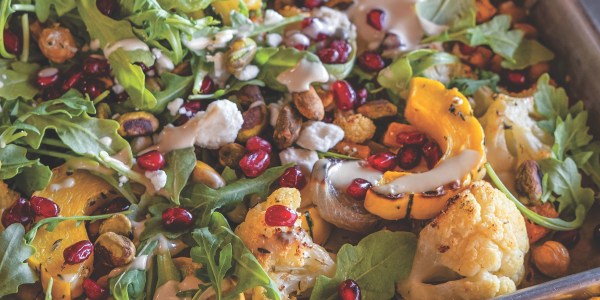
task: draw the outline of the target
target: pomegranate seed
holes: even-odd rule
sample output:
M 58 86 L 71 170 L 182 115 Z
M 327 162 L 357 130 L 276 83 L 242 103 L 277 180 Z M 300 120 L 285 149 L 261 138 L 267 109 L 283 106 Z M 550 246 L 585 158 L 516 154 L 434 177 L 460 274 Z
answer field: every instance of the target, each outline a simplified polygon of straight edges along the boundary
M 359 64 L 362 69 L 368 72 L 377 72 L 384 68 L 385 67 L 385 63 L 382 57 L 378 54 L 374 52 L 370 51 L 364 51 L 359 57 Z
M 367 15 L 367 23 L 375 29 L 379 31 L 383 30 L 383 25 L 386 16 L 384 11 L 380 9 L 372 9 Z
M 387 152 L 382 152 L 375 154 L 371 155 L 367 160 L 370 166 L 382 172 L 388 171 L 394 169 L 397 164 L 396 157 L 393 153 Z
M 35 216 L 45 218 L 58 216 L 60 212 L 59 206 L 53 201 L 44 197 L 32 196 L 31 201 L 30 199 L 31 208 Z
M 200 101 L 190 101 L 185 103 L 180 107 L 184 109 L 185 109 L 186 113 L 190 113 L 193 115 L 192 116 L 196 114 L 198 112 L 205 109 L 204 104 Z
M 272 147 L 270 143 L 264 139 L 258 136 L 252 136 L 246 143 L 246 149 L 250 152 L 254 152 L 260 150 L 262 150 L 270 154 L 272 151 Z
M 305 0 L 304 2 L 304 6 L 307 8 L 311 9 L 321 7 L 323 4 L 323 0 Z
M 288 207 L 283 205 L 273 205 L 268 207 L 265 214 L 265 223 L 270 226 L 285 226 L 289 227 L 293 226 L 298 217 L 297 213 Z
M 200 88 L 200 93 L 203 94 L 210 94 L 214 93 L 215 85 L 213 80 L 208 75 L 204 77 Z
M 343 40 L 335 40 L 330 43 L 329 48 L 335 49 L 339 54 L 338 60 L 335 62 L 339 64 L 345 63 L 348 61 L 350 54 L 352 51 L 350 44 Z
M 461 54 L 466 55 L 471 55 L 476 52 L 476 47 L 472 47 L 468 45 L 463 43 L 459 43 L 459 50 Z
M 145 75 L 152 77 L 155 76 L 156 72 L 154 66 L 149 67 L 145 65 L 146 64 L 139 62 L 134 63 L 139 66 L 141 68 Z
M 359 285 L 353 280 L 351 279 L 347 279 L 340 284 L 338 288 L 339 298 L 341 300 L 360 300 L 361 298 L 361 293 Z
M 43 89 L 42 88 L 41 97 L 45 100 L 50 100 L 59 98 L 63 94 L 61 90 L 60 90 L 55 86 L 50 86 Z
M 90 79 L 86 80 L 82 80 L 80 90 L 83 93 L 88 94 L 90 98 L 94 99 L 96 98 L 106 90 L 104 82 L 96 79 Z
M 86 296 L 92 300 L 100 300 L 107 299 L 108 297 L 108 291 L 100 286 L 100 285 L 93 280 L 88 278 L 84 280 L 83 284 L 83 288 Z
M 109 17 L 114 18 L 119 14 L 120 8 L 119 4 L 117 0 L 97 0 L 96 5 L 99 11 L 104 15 Z
M 15 33 L 8 29 L 4 29 L 3 36 L 4 48 L 5 46 L 6 51 L 10 53 L 15 55 L 19 55 L 21 53 L 22 49 L 22 44 L 21 37 Z
M 509 86 L 514 89 L 520 89 L 524 88 L 527 82 L 527 79 L 525 74 L 521 72 L 515 71 L 508 71 L 506 75 L 506 79 L 508 83 Z
M 108 214 L 120 212 L 125 211 L 129 209 L 131 204 L 127 199 L 123 197 L 120 197 L 113 200 L 108 204 L 105 206 L 100 210 L 101 214 Z
M 355 178 L 347 188 L 346 191 L 347 194 L 356 199 L 360 200 L 365 198 L 367 192 L 371 187 L 371 183 L 368 181 L 364 179 L 360 178 Z
M 309 17 L 304 18 L 301 22 L 301 24 L 300 24 L 302 29 L 304 29 L 310 26 L 313 22 L 313 18 Z
M 554 234 L 553 239 L 554 240 L 559 242 L 568 248 L 572 248 L 578 243 L 580 239 L 580 235 L 579 230 L 571 230 L 567 231 L 558 231 Z
M 249 153 L 243 156 L 239 163 L 241 169 L 245 175 L 252 178 L 261 175 L 268 167 L 270 163 L 270 156 L 268 152 L 261 150 Z
M 32 222 L 30 202 L 23 198 L 19 198 L 13 205 L 3 211 L 1 220 L 2 224 L 5 228 L 14 223 L 20 223 L 25 226 Z
M 348 82 L 344 80 L 338 80 L 332 84 L 332 89 L 337 108 L 343 111 L 350 110 L 354 108 L 356 100 L 356 94 L 354 90 Z
M 328 64 L 333 64 L 337 62 L 340 56 L 339 52 L 336 50 L 332 48 L 322 48 L 324 49 L 320 49 L 317 51 L 317 55 L 323 63 Z
M 306 179 L 304 175 L 298 166 L 292 166 L 294 167 L 287 168 L 279 180 L 279 185 L 282 187 L 287 187 L 291 188 L 302 189 L 307 183 Z
M 425 136 L 423 133 L 417 132 L 401 132 L 397 134 L 396 140 L 397 142 L 402 145 L 422 145 L 425 140 Z
M 65 92 L 74 87 L 80 82 L 83 77 L 83 72 L 81 71 L 79 71 L 72 74 L 63 82 L 62 86 L 62 90 L 65 91 Z
M 416 167 L 420 163 L 422 156 L 422 152 L 419 145 L 405 145 L 398 153 L 398 163 L 401 168 L 405 170 L 410 170 Z
M 157 150 L 154 150 L 143 154 L 137 157 L 137 164 L 142 168 L 149 171 L 154 171 L 162 169 L 165 165 L 165 160 L 163 155 Z
M 167 208 L 167 209 L 163 211 L 162 216 L 162 221 L 163 225 L 167 230 L 172 231 L 179 231 L 191 227 L 193 224 L 194 219 L 192 214 L 187 210 L 183 208 L 177 207 Z
M 63 254 L 64 259 L 66 264 L 72 265 L 80 263 L 86 260 L 91 255 L 94 250 L 93 244 L 88 240 L 82 240 L 64 249 Z
M 84 73 L 91 75 L 97 76 L 108 75 L 110 72 L 110 66 L 107 60 L 105 59 L 98 58 L 94 57 L 89 57 L 84 60 L 82 68 Z
M 422 151 L 424 155 L 427 165 L 428 168 L 431 169 L 438 163 L 441 158 L 443 154 L 442 151 L 439 146 L 435 141 L 428 140 L 422 147 Z
M 305 45 L 299 44 L 295 44 L 294 46 L 293 44 L 293 48 L 298 49 L 296 50 L 302 51 L 306 50 L 308 47 Z
M 41 70 L 38 72 L 36 81 L 40 87 L 46 87 L 54 84 L 58 81 L 59 77 L 59 70 L 56 68 L 53 67 L 49 68 L 45 68 Z

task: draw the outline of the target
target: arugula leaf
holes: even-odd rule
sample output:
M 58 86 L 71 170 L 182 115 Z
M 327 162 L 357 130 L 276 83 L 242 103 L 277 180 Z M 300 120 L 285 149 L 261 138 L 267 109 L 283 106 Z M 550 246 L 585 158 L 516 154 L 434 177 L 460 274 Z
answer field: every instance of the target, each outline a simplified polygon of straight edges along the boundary
M 475 1 L 469 0 L 426 0 L 417 2 L 416 7 L 416 11 L 419 16 L 437 25 L 448 26 L 449 30 L 453 31 L 462 29 L 466 27 L 473 26 L 475 23 L 475 15 L 474 13 L 477 9 Z
M 168 104 L 174 99 L 183 97 L 188 94 L 193 84 L 194 78 L 193 76 L 181 76 L 168 72 L 166 72 L 161 75 L 162 85 L 163 83 L 164 87 L 161 91 L 154 93 L 158 104 L 149 111 L 156 114 L 163 112 Z
M 161 7 L 162 7 L 166 10 L 175 10 L 179 11 L 183 13 L 193 13 L 202 10 L 206 9 L 212 3 L 218 0 L 157 0 Z
M 52 170 L 47 166 L 42 164 L 38 161 L 35 165 L 22 169 L 21 173 L 15 177 L 14 182 L 16 187 L 19 191 L 25 195 L 30 196 L 36 191 L 42 190 L 47 186 L 51 179 L 52 174 Z
M 502 61 L 501 66 L 506 69 L 517 70 L 521 70 L 541 62 L 551 61 L 554 57 L 554 53 L 545 47 L 540 43 L 537 40 L 527 39 L 522 40 L 513 57 L 514 61 L 506 60 Z
M 559 212 L 568 211 L 574 211 L 580 204 L 588 211 L 591 207 L 594 201 L 594 191 L 589 188 L 582 188 L 581 183 L 581 176 L 578 171 L 578 167 L 572 159 L 569 157 L 562 161 L 552 158 L 540 161 L 540 166 L 544 174 L 545 189 L 543 199 L 550 199 L 550 201 L 559 203 Z M 555 198 L 550 195 L 559 195 Z
M 179 197 L 181 192 L 188 180 L 195 166 L 196 161 L 196 157 L 194 152 L 194 148 L 186 148 L 172 151 L 166 154 L 165 158 L 167 166 L 165 169 L 167 176 L 167 182 L 164 189 L 169 193 L 171 201 L 178 205 L 180 204 Z
M 93 221 L 106 219 L 111 217 L 117 213 L 106 214 L 89 216 L 75 216 L 61 217 L 63 216 L 45 218 L 37 222 L 24 236 L 25 242 L 29 245 L 35 238 L 39 229 L 44 226 L 46 231 L 53 231 L 57 227 L 60 222 L 71 220 L 78 221 L 77 224 L 80 225 L 84 221 Z M 118 212 L 118 213 L 128 215 L 131 211 L 125 211 L 123 212 Z
M 44 0 L 42 1 L 35 1 L 35 10 L 37 18 L 42 22 L 45 22 L 48 18 L 51 11 L 51 7 L 53 7 L 59 17 L 67 13 L 76 8 L 76 0 Z
M 219 237 L 211 233 L 209 227 L 198 229 L 192 233 L 194 240 L 198 243 L 198 247 L 192 248 L 190 254 L 194 262 L 200 263 L 207 271 L 202 270 L 198 271 L 198 275 L 203 281 L 212 283 L 212 285 L 216 293 L 217 299 L 221 299 L 223 292 L 221 284 L 225 278 L 229 270 L 232 266 L 232 244 L 224 244 Z
M 337 288 L 341 282 L 347 279 L 352 279 L 358 283 L 361 288 L 362 299 L 366 300 L 375 299 L 392 299 L 395 293 L 395 282 L 407 277 L 410 273 L 416 248 L 417 239 L 414 234 L 405 232 L 378 231 L 364 238 L 355 246 L 346 243 L 339 251 L 337 255 L 337 268 L 335 276 L 331 278 L 322 275 L 318 277 L 310 299 L 338 299 Z
M 138 269 L 130 268 L 121 273 L 120 275 L 110 278 L 109 283 L 109 289 L 112 295 L 116 300 L 143 299 L 147 296 L 150 297 L 149 295 L 145 295 L 145 290 L 147 283 L 147 271 Z M 158 244 L 158 241 L 154 241 L 146 244 L 138 251 L 137 258 L 143 255 L 147 255 L 149 256 L 153 254 Z M 149 261 L 152 258 L 148 258 Z
M 12 144 L 0 149 L 0 180 L 10 179 L 22 172 L 23 168 L 32 167 L 39 163 L 39 160 L 30 160 L 26 158 L 27 149 L 20 146 L 14 145 Z
M 156 259 L 157 261 L 157 282 L 156 286 L 160 287 L 165 284 L 169 281 L 177 281 L 177 282 L 181 281 L 181 274 L 174 264 L 169 251 L 165 251 L 158 254 Z
M 33 84 L 40 66 L 32 64 L 32 68 L 28 70 L 24 69 L 25 68 L 17 70 L 5 68 L 0 69 L 0 91 L 0 97 L 11 100 L 21 97 L 32 99 L 39 91 L 38 87 Z
M 448 88 L 457 88 L 463 95 L 467 96 L 471 96 L 475 94 L 479 89 L 486 86 L 490 88 L 495 92 L 497 92 L 497 84 L 499 83 L 500 79 L 499 75 L 489 71 L 481 70 L 478 73 L 478 79 L 468 78 L 467 77 L 461 78 L 453 78 L 449 84 L 448 83 Z
M 24 237 L 25 229 L 21 224 L 16 223 L 11 225 L 2 232 L 0 236 L 0 298 L 17 292 L 20 285 L 28 283 L 34 283 L 38 279 L 36 274 L 25 261 L 35 253 L 35 248 L 25 243 Z
M 549 84 L 550 77 L 548 74 L 544 74 L 538 79 L 536 91 L 534 95 L 535 108 L 538 114 L 539 114 L 545 119 L 539 122 L 540 127 L 552 134 L 555 130 L 557 117 L 564 120 L 569 112 L 569 100 L 565 90 L 562 88 L 556 88 Z
M 556 127 L 554 134 L 555 142 L 553 148 L 553 153 L 558 160 L 564 160 L 571 152 L 570 151 L 586 146 L 592 141 L 593 136 L 588 133 L 589 129 L 587 125 L 588 117 L 588 111 L 580 112 L 574 119 L 571 114 L 567 115 L 564 121 L 559 118 L 557 120 Z

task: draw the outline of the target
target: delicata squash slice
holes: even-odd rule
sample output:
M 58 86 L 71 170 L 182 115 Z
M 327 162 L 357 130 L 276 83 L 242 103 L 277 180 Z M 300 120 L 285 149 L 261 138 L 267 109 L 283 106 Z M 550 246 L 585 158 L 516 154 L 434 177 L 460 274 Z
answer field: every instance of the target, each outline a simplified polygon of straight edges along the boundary
M 368 191 L 365 199 L 364 206 L 367 211 L 384 219 L 396 220 L 408 217 L 416 219 L 430 219 L 439 214 L 444 208 L 448 200 L 464 189 L 471 181 L 480 177 L 480 172 L 486 160 L 484 144 L 484 134 L 481 124 L 473 115 L 472 109 L 467 99 L 456 89 L 447 90 L 443 84 L 434 80 L 423 78 L 414 78 L 411 83 L 407 105 L 405 111 L 405 117 L 414 128 L 426 134 L 438 143 L 443 153 L 442 157 L 436 166 L 430 171 L 418 174 L 414 173 L 389 171 L 385 173 L 383 177 L 376 186 Z M 452 183 L 430 189 L 422 190 L 428 183 L 439 181 L 453 176 L 460 179 Z M 404 182 L 397 182 L 397 179 L 404 177 Z
M 83 293 L 83 281 L 92 274 L 94 261 L 92 252 L 89 258 L 80 263 L 72 264 L 66 264 L 63 255 L 64 249 L 82 240 L 90 240 L 84 223 L 76 227 L 76 220 L 62 221 L 53 231 L 39 230 L 31 245 L 36 248 L 35 254 L 29 258 L 28 263 L 34 269 L 39 271 L 41 275 L 41 281 L 45 290 L 50 279 L 53 278 L 52 295 L 55 299 L 74 299 Z M 71 171 L 64 165 L 53 170 L 52 178 L 48 186 L 43 190 L 35 193 L 34 195 L 51 199 L 60 207 L 62 216 L 74 216 L 89 215 L 95 210 L 108 202 L 115 195 L 111 186 L 100 178 L 85 171 Z

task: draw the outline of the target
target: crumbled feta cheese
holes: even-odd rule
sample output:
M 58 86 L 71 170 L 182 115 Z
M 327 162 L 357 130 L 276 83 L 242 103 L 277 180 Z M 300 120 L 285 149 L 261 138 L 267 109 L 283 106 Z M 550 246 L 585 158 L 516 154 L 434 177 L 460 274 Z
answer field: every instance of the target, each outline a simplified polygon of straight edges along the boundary
M 270 33 L 266 35 L 266 43 L 271 47 L 278 47 L 281 43 L 283 39 L 281 35 L 277 33 Z
M 161 170 L 156 170 L 158 171 L 146 171 L 144 175 L 149 179 L 154 187 L 155 191 L 159 191 L 161 189 L 166 185 L 167 181 L 167 175 L 165 171 Z
M 125 90 L 125 89 L 122 85 L 115 83 L 111 88 L 114 93 L 116 94 L 120 94 L 124 92 Z
M 119 187 L 121 187 L 126 183 L 127 183 L 129 179 L 125 176 L 124 175 L 120 176 L 118 180 L 119 180 Z
M 172 116 L 176 116 L 178 113 L 183 114 L 180 109 L 184 102 L 185 101 L 181 98 L 176 98 L 167 105 L 167 108 Z M 185 113 L 185 108 L 184 111 Z
M 294 32 L 285 37 L 285 45 L 291 47 L 297 46 L 300 45 L 306 46 L 310 45 L 310 39 L 305 35 L 300 32 Z
M 356 36 L 356 31 L 354 26 L 345 13 L 338 10 L 327 7 L 321 7 L 312 11 L 312 21 L 310 25 L 303 29 L 303 33 L 314 39 L 316 39 L 321 32 L 329 36 L 334 35 L 340 36 L 344 38 L 352 38 Z
M 267 26 L 269 26 L 277 24 L 285 20 L 283 16 L 275 11 L 271 9 L 267 9 L 265 12 L 265 15 L 263 24 Z
M 310 121 L 305 123 L 298 139 L 296 143 L 306 149 L 325 152 L 332 148 L 344 138 L 344 131 L 339 126 L 318 121 Z
M 301 170 L 305 176 L 309 177 L 312 171 L 313 166 L 319 159 L 318 155 L 316 151 L 294 148 L 287 148 L 279 153 L 279 155 L 282 165 L 290 163 L 294 163 L 299 166 Z
M 241 128 L 244 121 L 241 113 L 238 109 L 235 103 L 228 100 L 220 100 L 210 103 L 205 112 L 200 112 L 194 117 L 199 119 L 197 123 L 197 133 L 195 143 L 198 146 L 209 149 L 217 149 L 224 145 L 235 141 L 238 133 Z
M 242 69 L 242 71 L 235 74 L 234 75 L 238 80 L 243 81 L 248 81 L 253 79 L 256 78 L 260 71 L 258 67 L 254 65 L 248 65 Z
M 100 43 L 99 39 L 93 39 L 92 41 L 91 39 L 89 46 L 91 50 L 96 51 L 96 50 L 100 49 Z

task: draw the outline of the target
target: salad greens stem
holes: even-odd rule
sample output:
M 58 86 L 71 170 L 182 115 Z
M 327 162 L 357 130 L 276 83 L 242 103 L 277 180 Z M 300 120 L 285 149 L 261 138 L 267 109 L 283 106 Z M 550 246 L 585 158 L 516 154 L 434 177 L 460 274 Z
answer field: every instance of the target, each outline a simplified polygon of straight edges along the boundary
M 106 90 L 93 100 L 93 104 L 96 105 L 106 99 L 110 94 L 110 90 Z
M 29 18 L 27 13 L 25 13 L 21 18 L 21 22 L 23 37 L 23 48 L 21 56 L 21 61 L 23 62 L 27 62 L 29 58 L 30 42 L 30 41 Z
M 50 146 L 58 147 L 67 149 L 71 149 L 66 145 L 59 139 L 48 138 L 44 138 L 42 141 L 43 144 Z
M 22 12 L 35 12 L 35 5 L 31 4 L 14 4 L 11 6 L 12 10 Z M 25 28 L 29 26 L 27 26 L 22 27 Z M 6 1 L 9 2 L 11 1 Z
M 66 160 L 70 159 L 75 158 L 75 156 L 64 153 L 49 150 L 35 149 L 31 148 L 27 150 L 29 151 L 28 152 L 42 155 L 47 156 L 58 158 Z
M 485 167 L 488 175 L 496 187 L 506 195 L 508 199 L 512 201 L 523 215 L 534 223 L 552 230 L 563 231 L 569 231 L 580 227 L 583 222 L 583 218 L 580 219 L 581 213 L 585 214 L 585 208 L 581 205 L 578 206 L 576 210 L 576 218 L 574 221 L 568 222 L 558 218 L 550 218 L 542 216 L 531 210 L 521 203 L 506 187 L 499 178 L 489 163 L 485 163 Z

